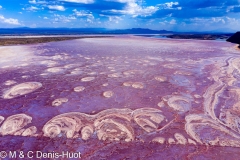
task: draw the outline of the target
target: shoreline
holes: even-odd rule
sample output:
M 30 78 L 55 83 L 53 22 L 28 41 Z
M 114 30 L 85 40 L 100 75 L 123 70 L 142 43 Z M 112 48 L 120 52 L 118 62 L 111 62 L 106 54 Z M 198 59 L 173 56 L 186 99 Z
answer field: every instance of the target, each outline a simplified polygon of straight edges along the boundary
M 103 38 L 117 36 L 113 34 L 109 35 L 100 35 L 96 34 L 94 35 L 41 35 L 33 36 L 35 35 L 17 36 L 0 36 L 0 46 L 8 46 L 17 45 L 36 44 L 41 43 L 54 42 L 61 41 L 78 39 L 87 38 Z M 150 37 L 160 39 L 162 39 L 157 36 L 164 36 L 161 38 L 166 39 L 175 39 L 175 40 L 179 39 L 186 40 L 210 40 L 212 41 L 217 40 L 224 41 L 231 35 L 221 34 L 200 34 L 202 35 L 196 34 L 197 35 L 189 34 L 153 34 L 155 35 L 149 34 L 143 35 L 142 33 L 141 35 L 135 34 L 131 34 L 129 35 L 144 37 Z
M 21 37 L 23 38 L 19 37 L 15 38 L 9 37 L 4 37 L 0 38 L 0 46 L 7 46 L 22 45 L 35 44 L 42 43 L 53 42 L 62 41 L 78 39 L 89 38 L 102 38 L 113 37 L 111 36 L 84 36 L 68 37 L 58 37 L 54 36 L 56 37 Z

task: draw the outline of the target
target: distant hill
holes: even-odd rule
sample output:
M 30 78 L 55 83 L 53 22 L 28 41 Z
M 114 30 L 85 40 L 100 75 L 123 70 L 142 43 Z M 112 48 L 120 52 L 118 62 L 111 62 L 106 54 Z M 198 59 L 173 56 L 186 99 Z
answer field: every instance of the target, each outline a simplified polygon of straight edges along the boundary
M 25 27 L 21 28 L 4 28 L 0 29 L 0 35 L 67 35 L 86 34 L 160 34 L 173 33 L 172 31 L 160 30 L 155 30 L 139 28 L 125 29 L 119 29 L 113 30 L 115 29 L 96 28 L 30 28 Z
M 109 31 L 109 32 L 117 34 L 160 34 L 173 33 L 172 31 L 160 30 L 142 29 L 144 28 L 133 28 L 131 29 L 122 29 Z
M 240 32 L 237 32 L 229 38 L 227 40 L 228 42 L 235 43 L 240 45 Z

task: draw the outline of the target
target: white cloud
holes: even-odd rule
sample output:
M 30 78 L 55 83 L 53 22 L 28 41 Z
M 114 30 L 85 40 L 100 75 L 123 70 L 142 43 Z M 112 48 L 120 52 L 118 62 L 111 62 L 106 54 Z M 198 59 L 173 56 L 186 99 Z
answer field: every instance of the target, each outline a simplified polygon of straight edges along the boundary
M 32 6 L 25 9 L 29 11 L 34 11 L 39 10 L 39 8 Z
M 59 0 L 62 1 L 67 2 L 78 3 L 89 4 L 94 3 L 94 0 Z
M 135 1 L 137 0 L 112 0 L 110 1 L 114 1 L 122 3 L 127 3 L 125 8 L 123 9 L 125 10 L 110 10 L 111 12 L 125 14 L 131 15 L 132 17 L 143 16 L 141 17 L 146 17 L 151 15 L 156 12 L 159 8 L 156 6 L 148 6 L 144 7 L 140 5 Z
M 122 19 L 123 21 L 123 18 L 119 16 L 112 16 L 101 14 L 99 15 L 102 17 L 107 17 L 109 21 L 110 22 L 118 24 Z
M 217 17 L 213 17 L 212 20 L 212 21 L 217 23 L 220 22 L 224 24 L 226 23 L 224 19 L 222 18 Z
M 179 2 L 168 2 L 163 4 L 160 4 L 156 5 L 160 8 L 158 9 L 175 9 L 180 10 L 183 8 L 177 5 L 179 5 Z
M 159 24 L 164 25 L 173 25 L 177 24 L 177 21 L 174 19 L 168 21 L 163 19 L 166 19 L 164 18 L 163 17 L 162 21 L 159 22 Z
M 85 11 L 86 10 L 77 11 L 75 8 L 73 11 L 75 16 L 83 18 L 86 18 L 86 21 L 89 23 L 93 23 L 95 19 L 95 18 L 92 13 L 93 12 Z
M 47 4 L 47 2 L 46 1 L 42 1 L 30 0 L 29 3 L 32 4 Z
M 71 20 L 76 20 L 76 17 L 72 16 L 66 16 L 62 15 L 54 14 L 55 19 L 54 17 L 54 23 L 62 22 L 63 23 L 67 23 L 73 21 Z
M 89 18 L 94 19 L 94 17 L 91 12 L 88 12 L 84 10 L 78 11 L 75 9 L 73 11 L 76 16 L 79 17 L 85 17 Z
M 43 17 L 43 19 L 48 19 L 48 17 Z
M 6 18 L 2 15 L 0 15 L 0 22 L 13 25 L 20 25 L 19 21 L 16 19 L 10 18 Z
M 88 17 L 86 21 L 89 23 L 93 23 L 93 20 L 89 18 Z
M 165 5 L 167 9 L 171 9 L 174 5 L 179 5 L 179 3 L 177 2 L 170 2 L 163 4 Z
M 63 7 L 65 6 L 55 5 L 49 5 L 48 8 L 52 10 L 64 11 L 67 10 Z
M 158 22 L 162 25 L 166 25 L 167 21 L 162 21 L 164 22 Z
M 2 9 L 2 6 L 0 4 L 0 9 Z
M 121 17 L 117 16 L 109 16 L 109 22 L 113 22 L 118 24 L 119 22 L 119 21 L 123 20 Z
M 136 0 L 107 0 L 110 1 L 118 2 L 123 3 L 133 3 L 134 2 L 135 4 Z
M 32 0 L 30 1 L 29 2 L 29 3 L 34 4 L 38 3 L 35 1 L 37 0 Z
M 179 2 L 170 2 L 162 4 L 159 4 L 155 6 L 143 6 L 138 2 L 142 2 L 143 1 L 133 0 L 110 0 L 108 1 L 113 1 L 122 3 L 126 3 L 126 8 L 125 6 L 124 10 L 111 10 L 111 12 L 119 13 L 124 14 L 132 15 L 132 17 L 135 17 L 140 16 L 145 17 L 150 16 L 160 9 L 174 9 L 181 10 L 182 8 L 181 6 L 177 7 L 179 4 Z M 175 8 L 173 7 L 176 6 Z
M 230 24 L 230 22 L 228 20 L 229 17 L 219 17 L 203 18 L 196 18 L 198 17 L 194 18 L 188 19 L 191 23 L 191 24 L 199 26 L 199 25 L 206 24 L 211 25 L 209 24 L 215 25 L 222 24 L 220 25 L 225 24 Z M 232 23 L 234 20 L 235 19 L 231 19 Z
M 169 23 L 173 25 L 176 24 L 176 20 L 174 19 L 172 19 Z

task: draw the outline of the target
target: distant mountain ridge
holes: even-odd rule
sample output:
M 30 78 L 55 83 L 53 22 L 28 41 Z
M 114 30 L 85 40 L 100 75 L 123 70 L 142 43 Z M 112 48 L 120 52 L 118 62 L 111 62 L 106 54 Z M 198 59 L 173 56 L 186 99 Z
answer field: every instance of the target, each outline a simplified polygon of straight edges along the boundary
M 122 29 L 116 29 L 96 28 L 31 28 L 23 27 L 21 28 L 0 28 L 0 35 L 66 35 L 85 34 L 162 34 L 173 33 L 172 31 L 162 30 L 154 30 L 142 28 Z
M 125 29 L 113 30 L 112 32 L 118 33 L 122 33 L 129 34 L 127 33 L 132 34 L 160 34 L 173 33 L 173 31 L 161 30 L 154 30 L 142 28 L 133 28 L 131 29 Z

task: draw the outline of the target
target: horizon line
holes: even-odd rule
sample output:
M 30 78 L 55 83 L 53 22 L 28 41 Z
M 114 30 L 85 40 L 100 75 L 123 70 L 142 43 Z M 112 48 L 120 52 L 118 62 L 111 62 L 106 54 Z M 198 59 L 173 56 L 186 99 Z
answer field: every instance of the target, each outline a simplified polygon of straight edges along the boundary
M 75 29 L 100 29 L 98 30 L 102 29 L 105 30 L 114 31 L 123 30 L 121 31 L 128 30 L 132 30 L 136 29 L 141 30 L 158 31 L 172 32 L 175 33 L 204 33 L 208 32 L 213 33 L 235 33 L 240 31 L 221 31 L 215 30 L 199 31 L 178 31 L 162 29 L 159 30 L 147 28 L 128 28 L 122 29 L 118 28 L 112 29 L 114 28 L 99 28 L 95 27 L 97 28 L 92 27 L 84 28 L 76 28 L 60 27 L 23 27 L 3 28 L 0 27 L 0 29 L 8 30 L 9 28 L 9 30 L 16 29 L 34 29 L 32 30 L 37 29 L 53 29 L 51 30 L 57 29 L 55 30 L 60 29 L 70 29 L 68 30 Z

